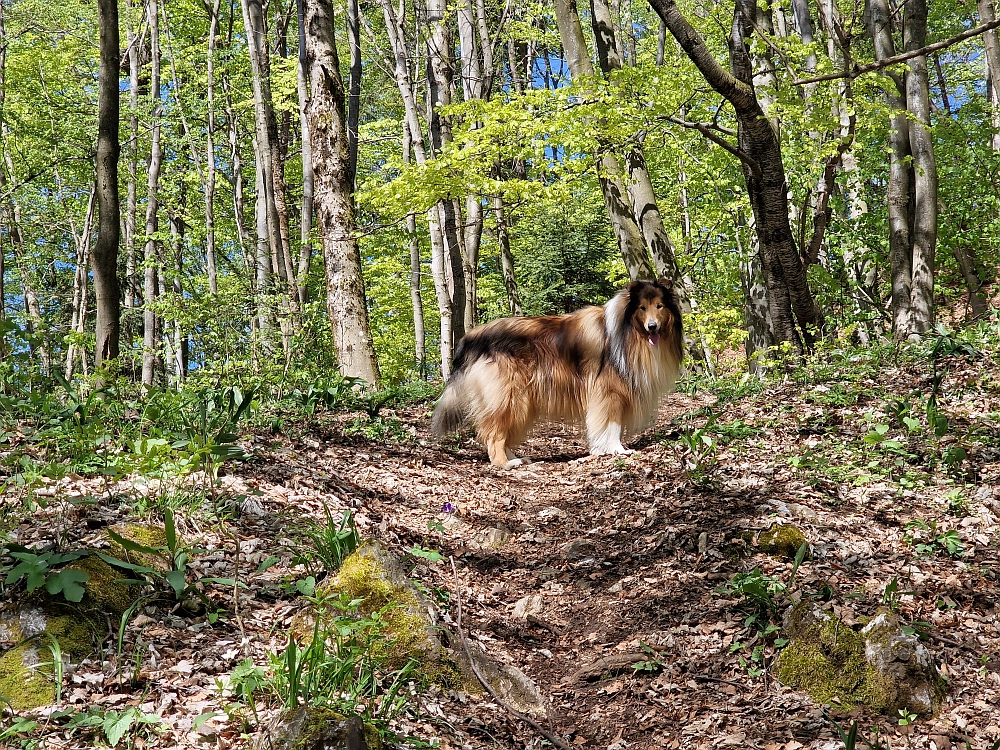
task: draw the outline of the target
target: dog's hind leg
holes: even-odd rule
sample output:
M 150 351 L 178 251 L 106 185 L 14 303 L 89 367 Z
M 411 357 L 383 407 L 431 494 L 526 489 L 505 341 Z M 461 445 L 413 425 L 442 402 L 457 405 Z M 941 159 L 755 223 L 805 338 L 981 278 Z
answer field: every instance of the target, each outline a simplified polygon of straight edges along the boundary
M 488 436 L 483 436 L 482 441 L 489 455 L 492 464 L 501 468 L 509 469 L 531 462 L 525 459 L 519 458 L 510 449 L 506 448 L 506 436 L 493 434 Z

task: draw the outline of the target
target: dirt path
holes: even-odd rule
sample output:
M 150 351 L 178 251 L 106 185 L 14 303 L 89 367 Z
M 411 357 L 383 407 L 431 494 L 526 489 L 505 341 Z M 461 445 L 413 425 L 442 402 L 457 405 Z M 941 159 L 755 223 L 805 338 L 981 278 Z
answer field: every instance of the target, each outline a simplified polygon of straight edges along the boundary
M 714 402 L 713 396 L 673 396 L 664 406 L 653 434 L 638 441 L 639 452 L 623 457 L 585 458 L 585 445 L 574 430 L 558 426 L 541 429 L 524 447 L 535 463 L 512 471 L 495 470 L 470 437 L 444 445 L 428 437 L 426 409 L 392 415 L 414 432 L 416 440 L 399 443 L 346 442 L 334 429 L 316 436 L 323 444 L 285 462 L 305 484 L 310 476 L 348 478 L 365 492 L 357 499 L 359 520 L 370 533 L 401 547 L 423 544 L 455 558 L 461 580 L 466 629 L 493 657 L 523 669 L 551 701 L 553 726 L 573 744 L 599 748 L 696 747 L 796 748 L 841 746 L 821 706 L 775 682 L 767 649 L 760 663 L 751 662 L 753 631 L 744 627 L 745 614 L 717 588 L 734 574 L 759 566 L 768 574 L 787 579 L 792 565 L 759 554 L 746 557 L 732 552 L 751 533 L 781 518 L 798 524 L 812 542 L 815 559 L 802 567 L 797 581 L 803 591 L 826 589 L 836 612 L 850 622 L 875 611 L 891 578 L 903 581 L 903 616 L 933 624 L 932 650 L 951 682 L 951 696 L 939 720 L 900 729 L 895 718 L 861 717 L 862 728 L 881 726 L 895 746 L 929 747 L 929 737 L 974 738 L 973 749 L 1000 735 L 996 671 L 995 573 L 980 566 L 997 561 L 994 532 L 997 491 L 983 483 L 969 489 L 969 521 L 957 519 L 957 526 L 990 536 L 971 559 L 916 558 L 903 542 L 906 519 L 941 513 L 939 488 L 901 494 L 889 487 L 803 481 L 787 463 L 785 450 L 801 455 L 821 440 L 858 440 L 866 427 L 841 418 L 832 430 L 802 429 L 796 417 L 809 406 L 790 392 L 772 392 L 726 409 L 721 422 L 749 425 L 769 422 L 768 400 L 786 397 L 787 415 L 720 454 L 710 477 L 700 479 L 684 472 L 676 441 L 658 439 L 677 433 L 677 418 Z M 507 747 L 530 743 L 531 732 L 486 704 L 466 703 L 464 696 L 440 695 L 440 707 L 457 733 L 444 744 Z M 591 681 L 573 678 L 585 666 L 628 653 L 647 654 L 649 671 L 626 670 Z M 454 589 L 449 566 L 421 565 L 413 573 L 434 590 Z
M 293 586 L 306 572 L 295 564 L 305 522 L 351 508 L 361 531 L 401 552 L 416 545 L 442 552 L 443 562 L 416 561 L 412 572 L 449 618 L 455 614 L 450 556 L 458 568 L 466 631 L 495 659 L 516 666 L 531 678 L 551 704 L 551 727 L 574 746 L 610 749 L 734 747 L 779 750 L 842 748 L 822 706 L 777 682 L 773 641 L 760 640 L 736 596 L 719 591 L 733 575 L 755 570 L 788 582 L 792 565 L 754 550 L 752 536 L 778 519 L 794 523 L 808 536 L 814 556 L 796 573 L 795 595 L 814 597 L 851 625 L 886 603 L 886 586 L 897 581 L 889 604 L 928 634 L 927 645 L 949 684 L 949 696 L 937 719 L 900 726 L 897 718 L 826 710 L 846 726 L 856 717 L 864 735 L 892 748 L 967 748 L 987 750 L 1000 735 L 1000 639 L 997 626 L 997 518 L 1000 513 L 1000 376 L 979 363 L 953 368 L 946 383 L 953 436 L 891 450 L 869 439 L 890 402 L 926 388 L 927 372 L 886 369 L 877 381 L 776 386 L 716 406 L 717 421 L 701 434 L 714 395 L 674 395 L 664 403 L 655 428 L 637 441 L 631 456 L 588 458 L 577 431 L 559 426 L 542 428 L 524 447 L 535 463 L 511 471 L 495 470 L 469 435 L 439 442 L 428 435 L 429 404 L 383 414 L 375 423 L 358 414 L 322 414 L 279 435 L 257 435 L 246 442 L 254 460 L 233 466 L 223 480 L 224 524 L 179 509 L 181 532 L 204 549 L 190 575 L 233 577 L 248 584 L 233 612 L 233 591 L 210 589 L 227 615 L 211 622 L 202 614 L 148 606 L 129 623 L 121 660 L 109 652 L 82 663 L 67 679 L 63 710 L 138 708 L 161 719 L 157 733 L 137 736 L 134 747 L 244 747 L 248 731 L 275 712 L 264 707 L 252 722 L 219 687 L 245 658 L 260 666 L 284 647 L 290 622 L 304 605 Z M 39 491 L 49 502 L 12 533 L 22 545 L 61 535 L 69 546 L 97 543 L 101 527 L 149 513 L 148 495 L 169 488 L 70 476 Z M 399 717 L 394 728 L 446 748 L 541 748 L 539 737 L 490 700 L 434 687 L 419 700 L 419 714 Z M 923 467 L 922 451 L 941 451 L 960 440 L 969 450 L 960 475 Z M 94 736 L 66 724 L 44 723 L 46 747 L 92 747 Z M 679 437 L 710 435 L 715 447 L 695 468 Z M 928 550 L 918 551 L 913 522 L 935 523 Z M 963 548 L 949 555 L 933 536 L 953 531 Z M 122 680 L 120 665 L 135 663 L 133 678 Z

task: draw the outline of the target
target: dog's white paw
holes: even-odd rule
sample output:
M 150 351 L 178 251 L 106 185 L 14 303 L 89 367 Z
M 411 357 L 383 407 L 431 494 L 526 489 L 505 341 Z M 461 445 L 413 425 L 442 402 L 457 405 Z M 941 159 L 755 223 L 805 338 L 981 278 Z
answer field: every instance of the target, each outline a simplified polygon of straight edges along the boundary
M 504 469 L 511 469 L 520 466 L 529 464 L 532 462 L 528 459 L 524 458 L 514 458 L 507 461 L 503 466 Z

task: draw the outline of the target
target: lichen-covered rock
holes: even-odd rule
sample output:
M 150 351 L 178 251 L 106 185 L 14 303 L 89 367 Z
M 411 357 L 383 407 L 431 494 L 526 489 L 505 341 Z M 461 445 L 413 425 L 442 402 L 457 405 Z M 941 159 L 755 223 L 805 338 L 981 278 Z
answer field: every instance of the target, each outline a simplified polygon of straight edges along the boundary
M 81 602 L 74 604 L 54 598 L 53 603 L 61 607 L 65 605 L 75 611 L 87 611 L 104 613 L 119 617 L 136 601 L 139 593 L 137 587 L 121 582 L 128 577 L 125 572 L 116 569 L 95 555 L 91 555 L 68 564 L 67 568 L 82 570 L 88 574 L 89 578 L 83 585 L 85 593 Z
M 258 737 L 254 746 L 256 750 L 380 750 L 383 744 L 376 728 L 366 723 L 359 717 L 347 717 L 331 709 L 323 707 L 302 707 L 281 713 Z
M 897 618 L 889 612 L 878 613 L 860 632 L 864 639 L 866 659 L 880 674 L 884 675 L 894 690 L 887 707 L 892 711 L 902 709 L 925 717 L 936 714 L 946 693 L 946 684 L 938 672 L 930 652 L 916 636 L 903 633 Z
M 813 603 L 802 602 L 789 609 L 784 618 L 784 629 L 792 640 L 778 657 L 778 677 L 785 685 L 806 691 L 817 701 L 823 703 L 837 702 L 848 711 L 859 706 L 890 713 L 902 709 L 923 716 L 934 715 L 944 695 L 944 685 L 926 649 L 913 638 L 904 635 L 892 615 L 878 615 L 859 633 Z
M 803 544 L 807 544 L 807 540 L 801 529 L 791 524 L 775 523 L 759 534 L 757 542 L 758 549 L 767 554 L 788 559 L 794 560 L 798 551 Z M 808 546 L 805 559 L 810 559 Z

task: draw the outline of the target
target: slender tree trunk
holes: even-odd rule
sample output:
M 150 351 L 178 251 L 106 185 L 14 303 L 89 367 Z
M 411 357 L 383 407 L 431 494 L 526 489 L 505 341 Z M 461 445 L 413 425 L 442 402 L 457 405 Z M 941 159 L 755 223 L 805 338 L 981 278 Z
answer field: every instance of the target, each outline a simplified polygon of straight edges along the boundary
M 335 40 L 332 0 L 303 0 L 310 97 L 306 108 L 312 140 L 313 168 L 316 185 L 315 204 L 317 223 L 322 238 L 327 279 L 327 307 L 341 371 L 345 376 L 358 377 L 373 385 L 378 383 L 379 375 L 369 323 L 356 231 L 349 167 L 349 148 L 346 124 L 346 94 L 341 78 Z
M 427 378 L 426 343 L 425 324 L 421 288 L 421 263 L 419 238 L 417 234 L 416 215 L 412 211 L 407 214 L 406 223 L 410 265 L 409 287 L 414 325 L 414 337 L 415 355 L 419 374 L 421 378 Z M 403 131 L 403 163 L 409 165 L 412 160 L 412 142 L 408 128 L 404 124 Z
M 151 147 L 148 172 L 144 260 L 145 268 L 144 279 L 144 329 L 142 383 L 146 386 L 152 386 L 158 372 L 162 372 L 161 345 L 161 321 L 154 308 L 159 289 L 158 272 L 158 241 L 155 236 L 158 230 L 158 194 L 159 178 L 162 160 L 161 131 L 162 99 L 160 89 L 160 64 L 158 0 L 147 0 L 147 21 L 150 33 L 151 55 L 150 93 L 152 106 Z
M 514 261 L 508 231 L 508 226 L 503 196 L 498 194 L 493 197 L 492 205 L 496 221 L 496 230 L 499 248 L 502 274 L 509 307 L 509 314 L 513 316 L 523 316 L 523 310 L 515 274 Z
M 125 276 L 124 303 L 127 310 L 135 307 L 138 296 L 136 245 L 137 221 L 138 149 L 139 127 L 138 107 L 139 97 L 139 63 L 140 41 L 134 30 L 130 13 L 126 12 L 126 21 L 128 48 L 129 74 L 129 140 L 127 148 L 127 162 L 128 178 L 126 191 L 125 240 Z
M 93 252 L 93 268 L 97 318 L 96 329 L 95 366 L 118 357 L 120 333 L 120 291 L 117 273 L 117 264 L 120 235 L 120 203 L 118 190 L 119 128 L 119 98 L 120 38 L 117 0 L 98 0 L 98 9 L 100 32 L 100 56 L 96 172 L 99 219 L 98 239 Z
M 624 262 L 632 279 L 644 278 L 651 279 L 655 275 L 641 230 L 637 223 L 628 196 L 628 183 L 619 160 L 608 148 L 599 145 L 595 158 L 602 193 Z M 585 80 L 594 78 L 594 71 L 583 34 L 576 0 L 554 0 L 553 5 L 560 36 L 571 75 L 574 80 Z
M 934 299 L 935 257 L 938 223 L 938 181 L 933 140 L 930 130 L 930 98 L 926 55 L 920 55 L 909 59 L 910 70 L 906 78 L 906 97 L 910 120 L 909 136 L 914 178 L 914 202 L 912 248 L 912 283 L 910 313 L 910 335 L 925 333 L 932 328 L 935 316 Z M 927 19 L 927 0 L 905 0 L 904 52 L 919 50 L 926 45 Z
M 183 296 L 183 245 L 186 226 L 182 217 L 184 209 L 185 195 L 183 183 L 178 188 L 181 203 L 177 210 L 170 213 L 170 230 L 172 246 L 174 270 L 172 282 L 172 291 L 176 298 L 175 304 L 179 304 Z M 183 334 L 179 319 L 173 320 L 173 337 L 172 356 L 173 373 L 177 383 L 181 383 L 186 377 L 188 370 L 188 358 L 189 344 L 187 336 Z
M 221 0 L 212 0 L 207 58 L 206 82 L 207 114 L 208 118 L 206 132 L 206 167 L 204 191 L 206 226 L 205 252 L 209 291 L 213 295 L 218 293 L 215 240 L 215 222 L 214 201 L 216 189 L 216 159 L 214 137 L 216 127 L 215 120 L 215 55 L 218 32 Z
M 87 311 L 87 290 L 88 278 L 87 269 L 90 261 L 93 221 L 96 205 L 96 186 L 91 191 L 82 232 L 76 240 L 77 253 L 72 302 L 71 321 L 71 332 L 81 338 L 84 334 Z M 64 372 L 67 381 L 71 380 L 74 373 L 76 359 L 79 354 L 84 375 L 87 371 L 86 349 L 72 341 L 67 348 Z
M 305 110 L 308 99 L 308 83 L 306 75 L 307 62 L 304 29 L 304 11 L 302 7 L 302 0 L 297 0 L 298 12 L 299 42 L 297 79 L 300 114 L 302 153 L 303 187 L 301 203 L 300 236 L 300 250 L 298 264 L 298 296 L 300 305 L 305 305 L 308 301 L 308 279 L 312 254 L 312 238 L 314 181 L 312 167 L 311 145 L 308 127 L 308 120 Z
M 418 165 L 423 166 L 434 153 L 428 153 L 423 135 L 410 72 L 411 57 L 407 46 L 402 20 L 397 14 L 390 0 L 380 0 L 393 55 L 392 65 L 397 86 L 404 105 L 405 125 L 413 150 L 413 157 Z M 439 343 L 442 378 L 446 380 L 450 377 L 453 353 L 452 316 L 452 299 L 449 291 L 445 269 L 445 247 L 441 228 L 439 204 L 428 209 L 427 217 L 431 248 L 431 268 L 440 322 L 440 332 Z
M 357 166 L 359 141 L 360 101 L 362 78 L 362 58 L 360 40 L 360 23 L 359 0 L 347 0 L 347 23 L 350 54 L 349 77 L 349 90 L 347 122 L 349 153 L 348 175 L 353 191 L 356 185 Z
M 996 29 L 984 33 L 983 40 L 986 53 L 986 74 L 989 98 L 992 106 L 993 124 L 992 146 L 994 151 L 1000 151 L 1000 43 Z M 977 4 L 980 23 L 988 23 L 995 20 L 995 12 L 992 0 L 977 0 Z
M 428 118 L 431 150 L 436 154 L 452 141 L 450 117 L 441 114 L 440 109 L 451 104 L 453 80 L 451 30 L 446 18 L 446 0 L 427 0 L 426 5 L 428 32 L 426 45 L 428 64 Z M 460 204 L 446 200 L 439 204 L 440 219 L 450 272 L 452 342 L 455 347 L 465 333 L 469 280 L 467 276 L 467 266 L 462 249 L 464 243 L 462 214 Z

